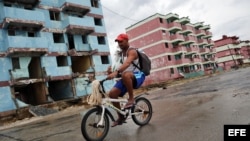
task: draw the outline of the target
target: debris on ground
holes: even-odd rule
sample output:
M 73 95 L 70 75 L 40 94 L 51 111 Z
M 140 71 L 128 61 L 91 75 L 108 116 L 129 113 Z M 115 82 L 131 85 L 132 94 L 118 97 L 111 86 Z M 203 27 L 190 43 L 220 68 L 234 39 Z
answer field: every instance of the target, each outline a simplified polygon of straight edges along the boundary
M 51 108 L 46 108 L 38 106 L 30 106 L 29 111 L 32 115 L 37 116 L 44 116 L 58 112 L 59 111 Z

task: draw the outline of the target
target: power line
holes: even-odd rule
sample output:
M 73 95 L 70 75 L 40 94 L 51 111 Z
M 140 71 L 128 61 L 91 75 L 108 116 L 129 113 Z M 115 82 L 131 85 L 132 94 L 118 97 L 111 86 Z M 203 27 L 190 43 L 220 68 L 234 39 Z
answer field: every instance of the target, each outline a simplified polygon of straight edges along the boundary
M 122 15 L 108 8 L 102 4 L 99 4 L 103 6 L 102 7 L 111 12 L 112 12 L 112 13 L 124 18 L 132 21 L 137 22 L 139 20 L 135 20 Z

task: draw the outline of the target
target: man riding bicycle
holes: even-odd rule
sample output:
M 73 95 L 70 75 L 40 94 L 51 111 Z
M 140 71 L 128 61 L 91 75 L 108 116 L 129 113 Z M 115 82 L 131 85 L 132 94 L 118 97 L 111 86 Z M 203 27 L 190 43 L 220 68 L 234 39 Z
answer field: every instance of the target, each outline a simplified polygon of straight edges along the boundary
M 133 89 L 136 89 L 140 87 L 143 83 L 145 79 L 145 74 L 138 69 L 132 62 L 134 62 L 134 64 L 139 64 L 139 61 L 137 52 L 135 49 L 131 49 L 129 45 L 129 39 L 127 34 L 119 34 L 115 40 L 118 44 L 118 45 L 121 50 L 120 56 L 122 61 L 121 60 L 122 64 L 115 70 L 111 72 L 111 68 L 108 69 L 108 74 L 107 79 L 112 79 L 118 77 L 116 76 L 120 76 L 113 88 L 111 89 L 109 93 L 109 97 L 117 99 L 118 97 L 122 97 L 128 92 L 129 97 L 127 103 L 124 108 L 131 108 L 135 103 L 133 93 Z M 125 121 L 125 117 L 118 113 L 118 119 L 113 123 L 112 127 L 119 125 L 120 125 Z M 115 102 L 114 101 L 113 105 L 118 108 L 120 109 L 120 104 Z

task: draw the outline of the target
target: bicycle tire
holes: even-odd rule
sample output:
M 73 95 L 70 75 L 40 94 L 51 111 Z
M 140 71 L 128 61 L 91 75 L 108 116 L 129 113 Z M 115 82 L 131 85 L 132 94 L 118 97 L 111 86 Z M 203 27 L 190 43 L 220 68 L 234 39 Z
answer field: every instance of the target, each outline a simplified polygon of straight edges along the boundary
M 81 127 L 81 131 L 84 138 L 88 141 L 101 141 L 107 136 L 109 129 L 109 120 L 107 115 L 105 113 L 104 116 L 104 126 L 102 127 L 96 127 L 97 123 L 100 121 L 101 117 L 102 109 L 96 107 L 91 109 L 86 113 L 82 119 Z
M 137 115 L 132 115 L 132 120 L 133 118 L 134 123 L 140 126 L 143 126 L 149 123 L 151 119 L 153 112 L 152 106 L 149 100 L 144 97 L 140 97 L 135 100 L 136 104 L 133 108 L 132 106 L 131 112 L 132 114 L 137 112 L 141 112 L 143 109 L 144 111 L 145 112 Z

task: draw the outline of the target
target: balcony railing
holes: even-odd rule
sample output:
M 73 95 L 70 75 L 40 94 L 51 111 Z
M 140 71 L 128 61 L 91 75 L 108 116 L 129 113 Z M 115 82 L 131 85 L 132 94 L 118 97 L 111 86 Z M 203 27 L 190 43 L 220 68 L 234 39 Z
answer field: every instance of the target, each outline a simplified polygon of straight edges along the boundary
M 72 14 L 80 16 L 83 16 L 90 12 L 90 6 L 91 8 L 90 1 L 86 1 L 72 0 L 62 0 L 60 4 L 61 4 L 61 8 L 63 12 Z
M 14 3 L 14 4 L 16 3 L 21 4 L 26 6 L 24 7 L 31 8 L 32 8 L 37 5 L 40 1 L 41 0 L 4 0 L 2 1 L 6 4 L 10 4 Z
M 169 31 L 173 31 L 174 32 L 182 30 L 181 24 L 180 23 L 172 22 L 173 23 L 169 23 L 167 26 Z
M 81 18 L 69 16 L 63 21 L 63 26 L 66 30 L 67 33 L 76 34 L 86 35 L 91 33 L 94 32 L 94 28 L 93 26 L 94 24 L 95 26 L 94 21 L 92 17 L 87 17 Z
M 196 36 L 205 36 L 206 34 L 207 33 L 203 30 L 197 30 L 196 32 Z
M 174 35 L 170 35 L 170 37 L 171 43 L 180 42 L 181 42 L 185 41 L 184 36 L 180 34 L 172 34 Z
M 3 10 L 2 16 L 5 17 L 2 22 L 3 26 L 3 28 L 8 28 L 6 29 L 13 28 L 21 30 L 40 30 L 44 25 L 45 18 L 43 13 L 39 11 L 33 11 L 22 9 L 15 8 L 9 7 L 4 7 Z
M 175 63 L 177 65 L 186 65 L 190 63 L 192 61 L 188 58 L 181 58 L 183 59 L 176 60 Z
M 182 33 L 193 33 L 193 27 L 192 27 L 188 25 L 182 25 Z

